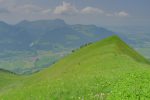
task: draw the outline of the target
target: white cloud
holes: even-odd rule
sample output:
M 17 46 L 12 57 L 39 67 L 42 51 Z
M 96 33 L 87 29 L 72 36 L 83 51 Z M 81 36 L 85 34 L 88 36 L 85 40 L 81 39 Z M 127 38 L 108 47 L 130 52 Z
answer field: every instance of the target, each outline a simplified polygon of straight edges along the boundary
M 124 11 L 120 11 L 122 12 L 115 13 L 115 15 L 121 17 L 126 17 L 130 15 L 126 12 Z
M 124 11 L 120 11 L 122 12 L 110 13 L 109 13 L 104 14 L 108 17 L 128 17 L 129 15 L 130 14 Z
M 54 10 L 53 13 L 57 15 L 68 15 L 81 14 L 79 13 L 86 14 L 100 14 L 104 13 L 104 11 L 98 8 L 90 7 L 86 7 L 82 9 L 81 10 L 77 9 L 77 7 L 69 3 L 65 2 L 63 2 L 62 5 L 57 6 Z
M 104 11 L 98 8 L 91 7 L 87 7 L 83 9 L 82 8 L 81 13 L 86 14 L 91 14 L 96 13 L 100 14 L 104 13 Z
M 52 11 L 52 9 L 46 9 L 41 12 L 44 14 L 50 14 Z
M 43 9 L 37 6 L 28 4 L 26 5 L 14 7 L 13 11 L 27 13 L 33 13 L 38 12 L 42 10 L 43 10 Z
M 11 8 L 10 9 L 11 12 L 18 13 L 18 14 L 21 13 L 26 14 L 24 13 L 29 14 L 38 14 L 36 13 L 41 14 L 49 14 L 52 10 L 48 8 L 47 9 L 45 8 L 40 7 L 35 5 L 27 4 L 26 5 L 18 6 L 14 6 Z
M 63 2 L 63 4 L 56 7 L 53 12 L 55 13 L 53 14 L 64 15 L 75 15 L 73 14 L 78 13 L 78 9 L 73 5 L 72 5 L 69 3 Z
M 87 19 L 89 18 L 99 18 L 99 16 L 100 14 L 102 18 L 107 16 L 111 18 L 112 17 L 116 18 L 120 17 L 125 18 L 123 17 L 129 16 L 129 14 L 123 10 L 120 12 L 111 12 L 111 9 L 108 11 L 98 8 L 100 7 L 90 6 L 85 6 L 81 8 L 73 4 L 66 2 L 62 2 L 62 4 L 54 6 L 56 7 L 54 8 L 52 8 L 49 6 L 36 5 L 36 4 L 28 2 L 22 3 L 14 2 L 17 0 L 0 0 L 0 8 L 4 8 L 5 9 L 0 9 L 0 18 L 2 15 L 2 17 L 6 15 L 6 13 L 10 13 L 8 17 L 8 15 L 6 16 L 10 19 L 20 20 L 19 19 L 38 19 L 44 19 L 53 18 L 51 19 L 58 18 L 67 19 L 71 18 L 72 21 L 72 17 L 78 19 L 82 20 L 86 19 L 85 17 L 86 15 Z M 112 13 L 109 13 L 110 12 Z M 77 16 L 74 16 L 75 15 Z M 70 17 L 67 17 L 68 16 Z

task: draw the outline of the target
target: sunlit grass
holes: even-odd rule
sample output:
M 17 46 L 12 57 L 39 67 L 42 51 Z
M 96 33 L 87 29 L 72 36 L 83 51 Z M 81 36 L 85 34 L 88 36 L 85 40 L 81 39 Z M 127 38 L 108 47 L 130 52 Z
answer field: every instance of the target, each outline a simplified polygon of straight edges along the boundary
M 118 37 L 114 36 L 106 39 L 102 41 L 98 42 L 92 44 L 75 51 L 75 52 L 61 60 L 57 63 L 50 67 L 40 72 L 33 75 L 29 76 L 22 81 L 22 85 L 14 88 L 4 93 L 0 93 L 0 99 L 5 100 L 108 100 L 146 100 L 150 99 L 150 90 L 149 86 L 150 82 L 150 69 L 149 62 L 121 41 Z

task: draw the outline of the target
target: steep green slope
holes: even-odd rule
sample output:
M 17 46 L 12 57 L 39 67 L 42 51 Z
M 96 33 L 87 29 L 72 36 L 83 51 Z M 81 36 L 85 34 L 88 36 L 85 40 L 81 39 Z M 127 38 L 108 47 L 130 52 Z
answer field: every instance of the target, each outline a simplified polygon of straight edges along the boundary
M 103 40 L 89 45 L 77 50 L 73 53 L 52 66 L 52 67 L 45 69 L 45 70 L 31 76 L 27 79 L 23 81 L 22 86 L 18 86 L 17 88 L 11 90 L 4 94 L 0 94 L 0 99 L 5 100 L 106 100 L 104 99 L 113 100 L 125 100 L 150 99 L 150 85 L 149 87 L 150 81 L 150 73 L 149 62 L 126 44 L 116 36 L 114 36 Z
M 7 86 L 15 82 L 19 79 L 19 77 L 13 73 L 6 70 L 0 69 L 0 92 L 2 88 Z

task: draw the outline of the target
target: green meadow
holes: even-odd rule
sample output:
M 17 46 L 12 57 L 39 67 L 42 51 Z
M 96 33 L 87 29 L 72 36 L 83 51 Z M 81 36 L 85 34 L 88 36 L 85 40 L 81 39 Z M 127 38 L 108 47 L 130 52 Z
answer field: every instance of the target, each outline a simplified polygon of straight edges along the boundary
M 26 76 L 22 76 L 14 74 L 10 72 L 0 71 L 0 100 L 150 100 L 150 62 L 130 47 L 117 36 L 113 36 L 108 38 L 107 38 L 97 42 L 85 45 L 80 48 L 75 50 L 69 55 L 60 60 L 56 63 L 49 67 L 39 72 Z

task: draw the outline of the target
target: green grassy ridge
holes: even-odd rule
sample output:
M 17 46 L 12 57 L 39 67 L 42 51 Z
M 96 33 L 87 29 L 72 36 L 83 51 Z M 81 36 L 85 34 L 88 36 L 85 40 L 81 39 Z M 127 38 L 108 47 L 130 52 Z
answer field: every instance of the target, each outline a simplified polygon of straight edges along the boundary
M 117 36 L 113 36 L 119 39 L 114 39 L 119 41 L 116 41 L 116 42 L 118 46 L 119 51 L 123 52 L 123 53 L 128 55 L 129 56 L 130 56 L 139 62 L 150 64 L 150 62 L 144 57 L 136 51 L 131 47 L 129 46 L 119 38 Z
M 0 93 L 0 99 L 5 100 L 84 100 L 113 100 L 120 100 L 124 99 L 133 100 L 137 100 L 137 98 L 149 99 L 149 88 L 145 88 L 150 85 L 150 66 L 148 61 L 136 52 L 130 47 L 129 47 L 121 40 L 117 36 L 113 36 L 103 40 L 84 47 L 78 50 L 61 60 L 57 63 L 50 67 L 29 77 L 22 82 L 22 86 L 19 86 L 14 89 L 11 89 L 7 92 L 3 94 Z

